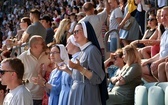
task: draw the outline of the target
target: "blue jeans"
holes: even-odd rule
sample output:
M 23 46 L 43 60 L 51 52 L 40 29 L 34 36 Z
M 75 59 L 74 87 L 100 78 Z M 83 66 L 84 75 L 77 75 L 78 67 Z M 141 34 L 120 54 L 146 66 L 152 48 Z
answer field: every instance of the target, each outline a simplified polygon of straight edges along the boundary
M 111 52 L 115 52 L 117 49 L 117 45 L 118 41 L 117 43 L 117 38 L 110 38 L 110 46 L 109 47 L 111 48 L 109 48 Z

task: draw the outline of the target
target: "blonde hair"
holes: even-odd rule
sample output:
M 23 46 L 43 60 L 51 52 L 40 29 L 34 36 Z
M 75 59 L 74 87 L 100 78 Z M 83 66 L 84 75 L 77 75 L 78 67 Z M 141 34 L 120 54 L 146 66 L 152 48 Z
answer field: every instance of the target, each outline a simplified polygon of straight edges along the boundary
M 127 62 L 125 63 L 129 66 L 134 63 L 138 63 L 140 66 L 141 62 L 141 59 L 139 55 L 138 51 L 134 45 L 130 44 L 131 45 L 128 45 L 123 48 L 123 52 L 127 53 L 126 54 Z
M 123 54 L 123 49 L 118 49 L 114 52 L 121 58 L 122 58 Z
M 161 9 L 158 9 L 156 15 L 160 14 L 161 13 Z
M 163 10 L 167 10 L 168 12 L 168 6 L 166 6 L 161 9 Z
M 68 24 L 72 23 L 71 22 L 70 19 L 63 19 L 60 23 L 58 28 L 56 32 L 55 33 L 54 38 L 56 43 L 59 44 L 60 44 L 61 36 L 66 32 L 64 31 L 68 31 L 66 29 Z

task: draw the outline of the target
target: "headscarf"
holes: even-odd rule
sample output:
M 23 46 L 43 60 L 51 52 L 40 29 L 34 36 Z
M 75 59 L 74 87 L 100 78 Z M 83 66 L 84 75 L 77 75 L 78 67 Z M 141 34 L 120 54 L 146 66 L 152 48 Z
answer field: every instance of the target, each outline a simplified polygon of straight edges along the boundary
M 57 45 L 60 49 L 60 57 L 63 61 L 64 63 L 68 65 L 69 59 L 68 53 L 64 45 L 62 44 L 56 44 L 56 47 Z
M 88 37 L 87 32 L 86 23 L 85 22 L 81 22 L 81 23 L 83 29 L 84 35 L 87 39 Z
M 76 41 L 74 37 L 74 35 L 71 35 L 67 40 L 69 41 L 74 45 L 78 47 L 79 47 L 79 44 L 74 41 Z
M 92 42 L 92 44 L 96 46 L 100 51 L 101 53 L 101 49 L 98 41 L 94 30 L 92 26 L 89 22 L 90 21 L 83 21 L 81 22 L 80 22 L 82 26 L 84 34 L 84 35 L 88 40 Z
M 90 21 L 83 21 L 81 22 L 80 22 L 82 26 L 84 34 L 84 35 L 88 40 L 92 42 L 92 44 L 96 46 L 99 50 L 101 53 L 101 49 L 98 41 L 94 30 L 92 26 L 89 22 Z M 106 77 L 105 77 L 102 82 L 103 83 L 99 84 L 99 86 L 101 97 L 102 105 L 106 105 L 106 100 L 109 98 L 107 90 L 107 82 L 106 84 L 107 80 L 106 82 Z M 102 58 L 102 68 L 104 71 L 105 73 L 104 65 L 103 56 Z

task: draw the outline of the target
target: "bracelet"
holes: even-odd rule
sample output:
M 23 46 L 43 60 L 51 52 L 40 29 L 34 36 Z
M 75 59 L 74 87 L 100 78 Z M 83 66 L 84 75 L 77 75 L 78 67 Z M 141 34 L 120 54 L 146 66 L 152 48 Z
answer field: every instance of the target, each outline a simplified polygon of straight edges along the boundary
M 81 74 L 84 75 L 85 75 L 87 69 L 84 67 L 83 68 Z
M 139 45 L 139 41 L 138 39 L 138 43 Z

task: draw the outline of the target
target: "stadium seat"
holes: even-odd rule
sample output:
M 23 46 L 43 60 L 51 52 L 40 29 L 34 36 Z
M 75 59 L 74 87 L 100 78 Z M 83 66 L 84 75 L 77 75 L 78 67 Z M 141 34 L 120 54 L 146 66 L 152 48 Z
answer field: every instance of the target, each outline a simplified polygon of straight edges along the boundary
M 157 86 L 161 87 L 164 91 L 165 92 L 167 85 L 168 87 L 168 82 L 160 82 L 160 84 L 159 82 Z
M 142 86 L 145 86 L 148 90 L 151 86 L 155 86 L 159 83 L 157 82 L 149 82 L 151 83 L 146 83 Z
M 148 95 L 147 88 L 144 86 L 137 86 L 135 89 L 135 96 L 134 101 L 134 105 L 148 105 Z
M 166 87 L 165 92 L 165 105 L 168 105 L 168 87 Z
M 168 99 L 167 101 L 168 97 L 168 82 L 162 82 L 158 83 L 158 86 L 162 88 L 164 92 L 164 95 L 165 105 L 168 105 Z M 166 91 L 166 89 L 167 89 L 167 90 Z
M 164 96 L 164 92 L 162 88 L 158 86 L 151 86 L 150 88 L 149 86 L 148 93 L 148 105 L 165 105 Z

